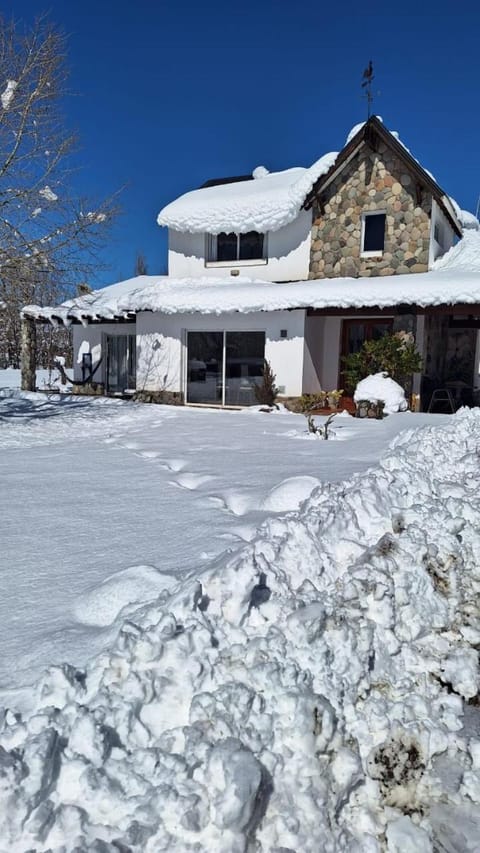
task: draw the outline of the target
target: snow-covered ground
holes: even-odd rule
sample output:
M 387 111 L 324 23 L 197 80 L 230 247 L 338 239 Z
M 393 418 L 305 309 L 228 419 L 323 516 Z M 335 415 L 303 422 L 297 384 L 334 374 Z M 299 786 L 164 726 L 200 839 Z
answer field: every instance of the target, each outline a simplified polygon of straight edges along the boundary
M 123 605 L 155 597 L 165 584 L 165 574 L 176 576 L 201 569 L 211 558 L 252 538 L 258 525 L 272 513 L 295 509 L 320 481 L 344 479 L 376 462 L 398 430 L 419 423 L 443 420 L 441 416 L 400 415 L 366 424 L 348 416 L 337 417 L 335 441 L 321 442 L 307 435 L 305 417 L 289 414 L 274 415 L 141 405 L 108 399 L 51 396 L 4 391 L 0 403 L 0 517 L 2 521 L 2 596 L 0 600 L 0 693 L 35 681 L 42 666 L 66 660 L 80 666 L 112 639 L 111 625 Z
M 59 374 L 57 370 L 41 369 L 36 370 L 37 389 L 57 387 L 62 390 Z M 0 390 L 8 388 L 13 389 L 20 389 L 21 383 L 21 373 L 20 369 L 10 368 L 0 370 Z
M 451 416 L 398 414 L 381 421 L 360 421 L 343 414 L 333 423 L 335 437 L 326 443 L 306 434 L 303 416 L 145 406 L 111 400 L 49 397 L 5 392 L 0 402 L 0 503 L 3 594 L 0 603 L 2 700 L 23 709 L 24 718 L 7 711 L 0 734 L 0 851 L 214 851 L 219 853 L 301 851 L 474 851 L 480 834 L 480 743 L 477 732 L 480 555 L 480 417 L 477 410 Z M 51 668 L 35 689 L 28 688 L 47 664 L 73 663 Z

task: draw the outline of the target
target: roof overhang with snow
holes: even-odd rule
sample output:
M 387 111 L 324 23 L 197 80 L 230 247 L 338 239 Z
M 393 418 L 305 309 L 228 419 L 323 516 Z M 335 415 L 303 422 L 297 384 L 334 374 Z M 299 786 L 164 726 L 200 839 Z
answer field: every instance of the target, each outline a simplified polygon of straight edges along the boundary
M 253 180 L 235 181 L 231 183 L 218 183 L 186 193 L 163 208 L 157 219 L 158 224 L 180 232 L 217 234 L 223 232 L 247 233 L 254 230 L 263 233 L 279 230 L 297 218 L 307 195 L 320 176 L 328 171 L 335 161 L 338 153 L 334 152 L 323 156 L 309 168 L 298 167 L 270 174 L 264 167 L 259 167 L 253 171 Z
M 69 301 L 55 307 L 25 306 L 23 315 L 38 321 L 55 323 L 134 322 L 137 312 L 148 311 L 166 315 L 181 314 L 209 314 L 214 315 L 302 309 L 329 310 L 390 309 L 395 312 L 398 306 L 411 306 L 412 310 L 434 309 L 443 306 L 462 306 L 472 306 L 472 313 L 480 313 L 480 231 L 467 231 L 461 241 L 433 265 L 434 269 L 425 273 L 359 278 L 324 279 L 287 283 L 275 283 L 245 278 L 179 278 L 140 276 Z

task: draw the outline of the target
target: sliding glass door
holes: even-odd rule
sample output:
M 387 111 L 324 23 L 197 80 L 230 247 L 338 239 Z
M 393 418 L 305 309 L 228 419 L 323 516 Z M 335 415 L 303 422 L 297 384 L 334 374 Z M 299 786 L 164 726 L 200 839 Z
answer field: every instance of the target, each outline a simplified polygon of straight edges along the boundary
M 193 403 L 222 404 L 223 362 L 223 332 L 188 332 L 187 345 L 187 402 Z
M 114 393 L 120 393 L 126 390 L 134 390 L 136 387 L 136 335 L 106 335 L 105 339 L 106 359 L 106 379 L 107 391 Z
M 186 401 L 190 403 L 199 403 L 223 405 L 246 406 L 256 403 L 254 386 L 260 382 L 264 363 L 265 343 L 265 332 L 234 332 L 222 331 L 220 332 L 187 332 L 187 378 Z
M 264 364 L 265 338 L 264 332 L 226 332 L 225 352 L 226 356 L 225 382 L 224 387 L 226 405 L 232 405 L 247 406 L 257 404 L 253 386 L 260 383 Z

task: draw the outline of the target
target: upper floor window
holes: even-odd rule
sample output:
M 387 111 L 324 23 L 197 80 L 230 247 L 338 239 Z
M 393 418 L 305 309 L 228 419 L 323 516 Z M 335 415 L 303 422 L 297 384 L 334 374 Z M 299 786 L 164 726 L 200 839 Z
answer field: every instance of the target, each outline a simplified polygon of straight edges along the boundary
M 217 235 L 208 235 L 207 246 L 207 261 L 214 262 L 223 262 L 227 263 L 248 260 L 263 260 L 265 257 L 265 244 L 264 235 L 255 231 L 250 231 L 245 234 L 227 233 L 223 232 Z
M 434 238 L 437 243 L 441 246 L 443 246 L 444 242 L 444 236 L 442 227 L 440 223 L 439 222 L 435 222 L 434 227 Z
M 378 255 L 383 253 L 385 244 L 385 234 L 386 214 L 383 212 L 374 212 L 363 214 L 362 239 L 362 245 L 361 250 L 363 255 Z

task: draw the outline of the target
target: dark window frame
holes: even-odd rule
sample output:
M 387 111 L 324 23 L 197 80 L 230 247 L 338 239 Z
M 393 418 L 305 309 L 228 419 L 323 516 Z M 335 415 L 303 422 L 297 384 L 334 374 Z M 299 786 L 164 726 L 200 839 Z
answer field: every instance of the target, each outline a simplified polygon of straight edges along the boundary
M 370 211 L 363 214 L 362 231 L 362 240 L 361 253 L 363 257 L 383 255 L 385 250 L 386 228 L 386 211 Z M 383 229 L 380 224 L 380 219 L 383 226 Z
M 266 262 L 266 233 L 251 231 L 244 234 L 233 232 L 222 232 L 217 235 L 207 235 L 207 241 L 206 262 L 223 264 L 227 265 L 234 264 L 241 264 L 245 262 Z

